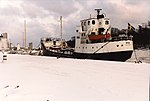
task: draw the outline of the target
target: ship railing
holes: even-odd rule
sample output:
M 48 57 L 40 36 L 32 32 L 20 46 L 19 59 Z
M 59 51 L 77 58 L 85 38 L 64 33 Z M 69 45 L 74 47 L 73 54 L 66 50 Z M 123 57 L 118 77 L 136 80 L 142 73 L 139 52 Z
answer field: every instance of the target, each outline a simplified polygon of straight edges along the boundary
M 61 39 L 59 38 L 48 37 L 46 38 L 42 37 L 44 38 L 41 38 L 41 42 L 46 41 L 61 41 Z M 64 39 L 63 38 L 63 40 L 64 40 Z
M 122 37 L 112 37 L 112 41 L 119 41 L 128 40 L 132 40 L 133 37 L 131 36 L 126 36 Z

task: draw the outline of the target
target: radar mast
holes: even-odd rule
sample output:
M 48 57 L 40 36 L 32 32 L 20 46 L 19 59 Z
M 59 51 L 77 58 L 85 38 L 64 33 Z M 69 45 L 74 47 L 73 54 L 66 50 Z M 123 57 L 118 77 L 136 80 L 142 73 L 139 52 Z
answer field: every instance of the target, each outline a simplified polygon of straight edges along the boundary
M 102 9 L 95 9 L 96 12 L 97 10 L 97 19 L 99 19 L 104 18 L 104 14 L 100 14 L 100 13 Z

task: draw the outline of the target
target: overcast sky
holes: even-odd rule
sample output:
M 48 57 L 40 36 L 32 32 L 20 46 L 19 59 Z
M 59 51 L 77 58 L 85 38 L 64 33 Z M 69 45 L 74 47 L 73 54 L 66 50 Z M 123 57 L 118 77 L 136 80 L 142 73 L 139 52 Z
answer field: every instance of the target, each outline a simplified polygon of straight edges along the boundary
M 91 13 L 94 17 L 96 14 L 94 10 L 96 8 L 102 8 L 103 10 L 102 12 L 106 14 L 109 19 L 110 17 L 111 21 L 111 26 L 113 27 L 117 27 L 121 29 L 123 28 L 127 28 L 127 24 L 128 22 L 137 27 L 137 25 L 141 23 L 146 22 L 150 19 L 150 0 L 0 0 L 0 33 L 7 32 L 9 36 L 9 40 L 15 44 L 20 43 L 21 46 L 22 44 L 22 35 L 24 31 L 24 19 L 26 19 L 27 23 L 27 43 L 32 42 L 33 42 L 35 48 L 40 42 L 40 38 L 49 36 L 52 37 L 60 37 L 60 32 L 59 23 L 60 16 L 63 16 L 63 38 L 68 39 L 75 35 L 75 31 L 76 25 L 79 25 L 81 19 L 88 18 Z

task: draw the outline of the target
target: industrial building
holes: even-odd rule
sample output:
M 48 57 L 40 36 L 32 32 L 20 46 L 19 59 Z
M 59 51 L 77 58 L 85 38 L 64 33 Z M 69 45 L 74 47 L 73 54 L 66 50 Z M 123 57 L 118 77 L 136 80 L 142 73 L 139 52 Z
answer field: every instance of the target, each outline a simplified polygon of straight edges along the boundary
M 5 50 L 9 49 L 9 46 L 7 33 L 2 33 L 0 36 L 0 50 Z

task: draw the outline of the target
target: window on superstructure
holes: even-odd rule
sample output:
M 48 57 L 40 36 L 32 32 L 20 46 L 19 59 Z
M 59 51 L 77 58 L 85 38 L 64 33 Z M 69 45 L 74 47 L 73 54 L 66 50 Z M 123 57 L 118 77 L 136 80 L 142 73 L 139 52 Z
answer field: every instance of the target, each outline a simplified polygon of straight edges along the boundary
M 101 34 L 106 30 L 103 28 L 99 28 L 98 31 L 99 34 Z
M 95 32 L 91 32 L 91 35 L 95 35 Z
M 95 25 L 95 20 L 92 20 L 92 24 Z
M 84 37 L 85 35 L 85 33 L 82 33 L 81 36 Z
M 90 21 L 88 21 L 88 25 L 90 25 Z
M 99 25 L 103 24 L 101 23 L 103 22 L 99 22 Z
M 109 23 L 109 21 L 105 21 L 105 24 L 108 25 Z
M 81 22 L 81 26 L 83 26 L 83 22 Z
M 84 22 L 84 26 L 86 26 L 86 22 Z

